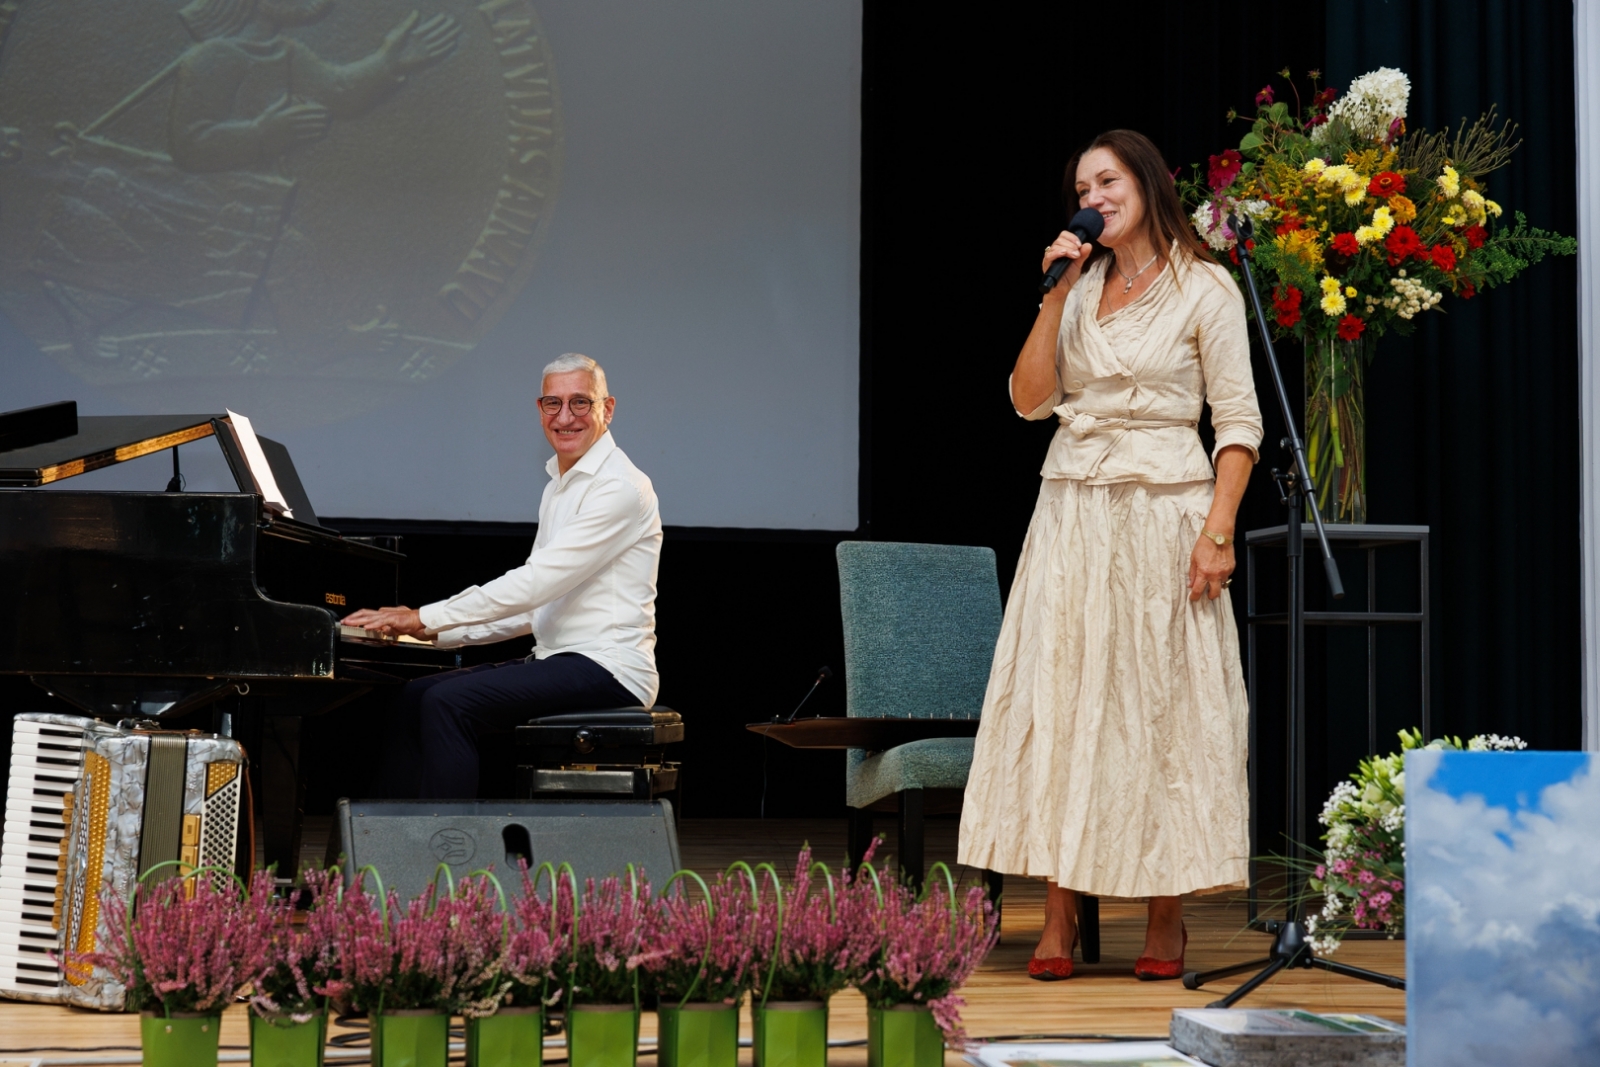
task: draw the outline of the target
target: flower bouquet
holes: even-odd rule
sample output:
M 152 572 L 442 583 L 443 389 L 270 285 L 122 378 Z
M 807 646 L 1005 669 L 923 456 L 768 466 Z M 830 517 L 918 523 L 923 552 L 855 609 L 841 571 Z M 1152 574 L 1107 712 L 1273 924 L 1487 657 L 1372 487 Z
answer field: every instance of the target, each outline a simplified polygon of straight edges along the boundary
M 105 951 L 80 957 L 82 962 L 103 968 L 126 988 L 126 1008 L 141 1013 L 141 1041 L 147 1065 L 216 1064 L 221 1015 L 250 976 L 246 962 L 264 953 L 259 928 L 243 920 L 238 884 L 228 872 L 204 868 L 189 877 L 169 877 L 159 864 L 143 877 L 159 877 L 153 884 L 137 884 L 128 902 L 108 891 L 103 902 L 108 934 Z
M 1519 212 L 1510 227 L 1499 223 L 1504 209 L 1487 195 L 1485 176 L 1506 162 L 1518 144 L 1514 125 L 1498 124 L 1494 110 L 1452 132 L 1406 131 L 1410 81 L 1398 69 L 1382 68 L 1355 80 L 1344 95 L 1317 87 L 1318 72 L 1311 72 L 1312 92 L 1307 103 L 1292 82 L 1293 109 L 1268 84 L 1256 97 L 1256 114 L 1238 147 L 1210 157 L 1204 173 L 1178 183 L 1193 211 L 1192 224 L 1208 246 L 1238 265 L 1237 236 L 1229 219 L 1247 216 L 1256 230 L 1250 245 L 1257 278 L 1270 293 L 1274 333 L 1302 340 L 1306 350 L 1306 455 L 1324 514 L 1335 522 L 1365 522 L 1366 499 L 1363 385 L 1372 339 L 1391 330 L 1408 333 L 1419 314 L 1439 306 L 1447 292 L 1463 300 L 1508 281 L 1549 254 L 1570 255 L 1577 249 L 1574 239 L 1531 227 Z
M 848 902 L 865 903 L 865 897 L 850 894 L 850 872 L 844 871 L 837 880 L 825 863 L 813 862 L 809 845 L 798 854 L 793 881 L 762 902 L 755 936 L 756 952 L 751 975 L 755 1062 L 764 1067 L 825 1067 L 829 999 L 864 971 L 878 950 L 877 928 L 870 911 L 860 907 L 851 910 Z
M 536 1067 L 542 1062 L 545 1007 L 561 994 L 551 986 L 553 968 L 570 936 L 571 896 L 565 898 L 566 907 L 558 913 L 555 900 L 540 898 L 524 867 L 522 896 L 514 903 L 511 916 L 497 916 L 506 942 L 499 973 L 489 977 L 478 1001 L 485 1002 L 497 991 L 501 997 L 493 1014 L 474 1014 L 465 1018 L 467 1067 L 487 1067 L 492 1064 L 529 1064 Z
M 341 989 L 337 929 L 340 890 L 339 871 L 307 870 L 303 885 L 312 900 L 303 923 L 295 923 L 295 900 L 277 895 L 272 871 L 257 871 L 241 906 L 240 922 L 252 929 L 256 952 L 245 958 L 250 994 L 250 1039 L 252 1064 L 299 1064 L 321 1067 L 326 1036 L 328 1001 Z
M 555 894 L 559 907 L 563 898 L 572 901 L 571 933 L 552 969 L 565 988 L 569 1064 L 573 1067 L 633 1067 L 636 1059 L 640 1004 L 639 968 L 654 905 L 648 883 L 639 878 L 630 865 L 627 881 L 610 876 L 597 884 L 589 878 L 580 899 L 574 892 L 570 868 L 563 867 L 564 880 L 558 880 Z
M 748 984 L 754 948 L 753 934 L 757 918 L 758 883 L 753 870 L 741 862 L 708 885 L 698 875 L 686 870 L 675 873 L 667 888 L 677 890 L 652 909 L 645 941 L 650 950 L 641 959 L 649 987 L 659 998 L 658 1057 L 663 1067 L 732 1067 L 737 1062 L 739 1002 Z M 684 891 L 690 879 L 702 890 L 698 900 Z
M 919 899 L 907 886 L 892 883 L 883 887 L 881 878 L 859 878 L 846 895 L 848 921 L 870 923 L 878 935 L 877 953 L 855 983 L 867 1000 L 869 1011 L 869 1067 L 939 1067 L 943 1062 L 944 1039 L 958 1043 L 963 1037 L 959 1014 L 964 1002 L 955 992 L 974 971 L 998 940 L 998 919 L 982 887 L 972 887 L 962 900 L 946 866 L 934 864 L 927 889 Z
M 1324 900 L 1320 912 L 1305 919 L 1313 950 L 1320 955 L 1331 955 L 1351 930 L 1381 930 L 1392 938 L 1403 934 L 1405 917 L 1405 791 L 1404 752 L 1422 748 L 1480 751 L 1525 749 L 1523 740 L 1491 734 L 1474 736 L 1464 744 L 1459 738 L 1442 738 L 1424 744 L 1419 729 L 1400 732 L 1401 752 L 1362 761 L 1358 771 L 1332 791 L 1318 820 L 1327 828 L 1322 837 L 1327 849 L 1317 858 L 1302 865 L 1309 876 L 1308 892 Z
M 440 897 L 435 886 L 402 908 L 396 893 L 369 895 L 364 887 L 365 868 L 342 900 L 335 919 L 344 971 L 343 996 L 350 1007 L 370 1015 L 374 1066 L 405 1062 L 442 1067 L 446 1061 L 449 1017 L 456 1012 L 471 1017 L 493 1013 L 505 986 L 498 981 L 504 944 L 498 897 L 486 877 L 464 878 Z

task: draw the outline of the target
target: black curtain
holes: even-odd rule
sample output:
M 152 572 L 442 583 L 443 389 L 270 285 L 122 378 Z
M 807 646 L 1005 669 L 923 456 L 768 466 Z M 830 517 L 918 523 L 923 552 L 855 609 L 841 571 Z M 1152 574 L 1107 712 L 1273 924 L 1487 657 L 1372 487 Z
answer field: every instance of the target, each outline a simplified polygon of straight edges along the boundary
M 1465 735 L 1487 731 L 1520 735 L 1536 748 L 1575 748 L 1580 746 L 1579 439 L 1576 262 L 1569 256 L 1536 266 L 1509 286 L 1426 313 L 1414 336 L 1381 341 L 1368 381 L 1371 521 L 1427 524 L 1432 530 L 1433 692 L 1435 732 Z M 1329 83 L 1342 91 L 1353 78 L 1381 66 L 1398 67 L 1412 79 L 1408 125 L 1432 129 L 1473 119 L 1492 105 L 1520 126 L 1524 141 L 1509 166 L 1488 176 L 1489 195 L 1511 212 L 1523 211 L 1534 226 L 1576 233 L 1573 7 L 1569 0 L 1355 0 L 1327 13 L 1327 59 Z

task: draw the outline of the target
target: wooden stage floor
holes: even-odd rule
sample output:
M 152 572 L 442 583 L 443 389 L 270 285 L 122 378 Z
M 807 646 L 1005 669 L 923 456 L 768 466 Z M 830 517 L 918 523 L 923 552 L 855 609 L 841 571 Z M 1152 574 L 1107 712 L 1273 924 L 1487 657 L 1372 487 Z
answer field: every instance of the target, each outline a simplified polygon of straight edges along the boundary
M 1043 983 L 1029 980 L 1024 968 L 1042 924 L 1043 884 L 1013 877 L 1006 882 L 1001 943 L 964 991 L 966 1028 L 973 1038 L 1013 1035 L 1144 1035 L 1164 1039 L 1172 1007 L 1203 1007 L 1249 976 L 1244 975 L 1198 991 L 1186 991 L 1179 982 L 1139 982 L 1130 973 L 1143 938 L 1143 903 L 1136 901 L 1102 901 L 1102 961 L 1090 967 L 1079 962 L 1075 976 L 1067 982 Z M 74 1063 L 137 1062 L 138 1031 L 136 1017 L 0 1001 L 0 1061 L 71 1055 Z M 790 870 L 801 843 L 809 840 L 818 858 L 832 861 L 846 852 L 843 820 L 685 820 L 679 831 L 684 864 L 705 873 L 737 860 L 770 861 L 781 871 Z M 1245 1006 L 1370 1013 L 1404 1022 L 1404 993 L 1313 969 L 1282 973 L 1243 1002 Z M 1264 955 L 1269 939 L 1246 930 L 1244 904 L 1215 897 L 1186 902 L 1190 969 L 1205 969 Z M 1390 974 L 1404 974 L 1404 943 L 1379 940 L 1347 943 L 1338 954 L 1340 961 Z M 865 1002 L 851 990 L 833 1000 L 830 1038 L 865 1040 Z M 973 875 L 954 866 L 956 826 L 953 818 L 928 820 L 928 862 L 945 859 L 959 875 Z M 247 1041 L 244 1010 L 236 1007 L 224 1018 L 223 1052 L 243 1059 Z M 326 822 L 308 827 L 304 855 L 320 859 Z M 865 1064 L 865 1048 L 835 1048 L 829 1061 L 842 1065 Z M 654 1036 L 654 1016 L 645 1014 L 643 1035 Z M 961 1062 L 958 1051 L 946 1054 L 950 1067 Z

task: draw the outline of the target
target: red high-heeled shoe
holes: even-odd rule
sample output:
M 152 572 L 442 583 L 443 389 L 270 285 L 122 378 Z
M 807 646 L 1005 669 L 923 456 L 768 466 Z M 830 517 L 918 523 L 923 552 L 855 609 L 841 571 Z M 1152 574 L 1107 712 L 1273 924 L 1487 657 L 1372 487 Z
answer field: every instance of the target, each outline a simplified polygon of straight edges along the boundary
M 1027 970 L 1030 978 L 1042 981 L 1058 981 L 1070 978 L 1073 972 L 1073 962 L 1072 955 L 1075 951 L 1079 942 L 1079 935 L 1075 930 L 1075 937 L 1067 957 L 1059 957 L 1043 958 L 1033 957 L 1028 961 Z
M 1139 956 L 1135 963 L 1133 972 L 1138 979 L 1144 981 L 1169 980 L 1181 977 L 1184 971 L 1184 958 L 1186 954 L 1187 938 L 1186 925 L 1180 924 L 1183 940 L 1183 948 L 1177 960 L 1164 960 L 1149 956 Z

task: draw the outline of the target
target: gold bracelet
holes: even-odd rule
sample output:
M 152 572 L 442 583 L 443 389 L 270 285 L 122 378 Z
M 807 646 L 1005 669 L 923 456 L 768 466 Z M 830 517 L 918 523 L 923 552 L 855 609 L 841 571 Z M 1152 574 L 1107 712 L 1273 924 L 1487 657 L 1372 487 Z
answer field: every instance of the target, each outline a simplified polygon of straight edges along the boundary
M 1232 543 L 1233 538 L 1226 535 L 1215 533 L 1207 529 L 1202 529 L 1202 535 L 1208 538 L 1214 542 L 1220 547 L 1224 547 Z

